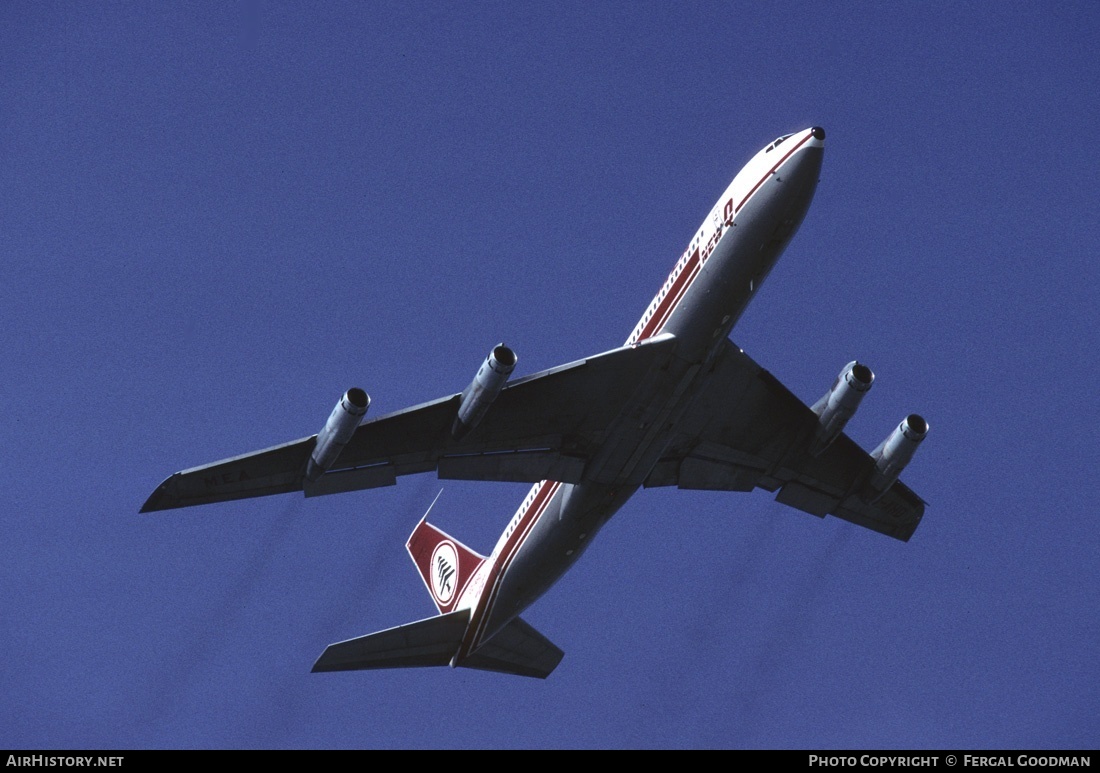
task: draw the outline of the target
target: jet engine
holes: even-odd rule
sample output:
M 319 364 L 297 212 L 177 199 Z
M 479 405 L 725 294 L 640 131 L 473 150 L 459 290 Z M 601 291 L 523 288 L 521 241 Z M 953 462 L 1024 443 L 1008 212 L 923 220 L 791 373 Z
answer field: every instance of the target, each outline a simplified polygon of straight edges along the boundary
M 898 426 L 871 454 L 876 464 L 868 483 L 872 493 L 870 501 L 874 501 L 892 485 L 913 456 L 918 446 L 928 433 L 929 426 L 924 418 L 916 414 L 910 414 Z
M 819 416 L 818 428 L 810 445 L 811 456 L 818 456 L 839 436 L 849 419 L 853 416 L 865 394 L 870 390 L 874 380 L 874 375 L 871 369 L 855 360 L 847 364 L 839 374 L 831 388 L 811 409 Z
M 508 378 L 516 367 L 517 357 L 513 350 L 502 343 L 495 346 L 477 372 L 473 380 L 461 395 L 459 407 L 452 428 L 452 437 L 459 439 L 479 424 L 490 406 L 502 390 Z
M 351 388 L 343 395 L 334 408 L 325 425 L 317 437 L 315 445 L 307 465 L 306 478 L 311 482 L 315 481 L 334 464 L 347 443 L 351 438 L 369 407 L 370 399 L 366 392 L 359 388 Z

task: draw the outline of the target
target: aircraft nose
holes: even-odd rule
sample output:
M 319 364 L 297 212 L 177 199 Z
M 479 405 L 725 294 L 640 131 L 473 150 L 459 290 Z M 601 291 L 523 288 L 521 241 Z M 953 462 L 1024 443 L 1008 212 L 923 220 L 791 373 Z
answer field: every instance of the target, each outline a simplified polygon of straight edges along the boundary
M 788 174 L 793 180 L 795 176 L 816 182 L 819 175 L 824 149 L 825 130 L 817 125 L 807 130 L 803 130 L 799 135 L 803 140 L 800 149 L 787 163 L 791 165 Z

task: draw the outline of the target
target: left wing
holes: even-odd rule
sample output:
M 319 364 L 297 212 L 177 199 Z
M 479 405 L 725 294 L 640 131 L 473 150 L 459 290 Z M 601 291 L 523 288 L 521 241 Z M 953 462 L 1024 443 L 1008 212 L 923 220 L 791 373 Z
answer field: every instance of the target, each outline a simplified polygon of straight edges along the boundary
M 715 361 L 706 386 L 681 420 L 678 434 L 646 481 L 646 486 L 676 485 L 685 489 L 749 491 L 756 487 L 777 492 L 776 500 L 819 517 L 830 514 L 907 542 L 922 519 L 925 502 L 898 480 L 877 497 L 868 494 L 867 484 L 875 468 L 875 460 L 843 433 L 816 458 L 808 452 L 818 424 L 818 415 L 729 340 Z
M 624 347 L 522 378 L 505 387 L 478 426 L 457 440 L 450 431 L 458 408 L 459 394 L 363 422 L 338 457 L 334 468 L 312 483 L 305 479 L 306 465 L 317 439 L 313 436 L 173 474 L 156 489 L 141 509 L 146 512 L 303 490 L 307 497 L 395 484 L 397 476 L 437 470 L 440 478 L 451 479 L 532 482 L 547 479 L 578 483 L 586 461 L 599 448 L 609 427 L 650 370 L 661 367 L 670 355 L 676 339 L 664 335 L 634 347 Z

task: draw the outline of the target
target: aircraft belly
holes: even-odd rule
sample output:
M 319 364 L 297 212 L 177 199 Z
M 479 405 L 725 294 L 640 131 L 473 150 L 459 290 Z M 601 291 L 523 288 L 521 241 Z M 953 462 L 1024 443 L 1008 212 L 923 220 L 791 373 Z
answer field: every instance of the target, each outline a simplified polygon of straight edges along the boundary
M 670 440 L 672 425 L 689 403 L 699 376 L 700 364 L 682 359 L 678 354 L 645 375 L 607 432 L 607 440 L 585 469 L 584 480 L 604 485 L 619 487 L 640 486 Z
M 563 485 L 504 571 L 488 615 L 481 641 L 486 641 L 542 595 L 572 566 L 608 519 L 627 501 L 637 488 L 610 487 L 592 483 Z
M 805 216 L 816 187 L 822 154 L 811 149 L 795 163 L 784 165 L 764 182 L 732 219 L 706 258 L 698 275 L 659 332 L 673 334 L 677 341 L 674 356 L 647 373 L 608 432 L 608 441 L 586 468 L 583 478 L 607 485 L 629 486 L 642 484 L 671 441 L 673 425 L 690 405 L 706 377 L 708 366 Z
M 655 362 L 626 399 L 617 418 L 608 427 L 606 442 L 585 467 L 581 484 L 563 484 L 502 571 L 478 641 L 485 642 L 539 597 L 571 567 L 600 528 L 642 484 L 673 439 L 673 428 L 701 391 L 713 358 L 804 218 L 816 187 L 822 153 L 812 147 L 776 169 L 747 195 L 729 220 L 714 231 L 714 244 L 700 253 L 701 267 L 663 322 L 648 335 L 671 334 L 677 339 L 671 356 Z
M 782 246 L 769 239 L 785 219 L 789 219 L 792 207 L 785 190 L 770 182 L 746 205 L 736 227 L 727 229 L 699 275 L 660 332 L 673 334 L 677 340 L 675 354 L 669 361 L 657 364 L 642 380 L 607 433 L 608 441 L 585 469 L 584 479 L 608 485 L 637 485 L 643 482 L 671 440 L 671 431 L 680 415 L 689 407 L 705 377 L 705 368 L 749 301 L 760 281 L 754 278 L 766 274 L 778 256 Z
M 714 250 L 704 259 L 700 274 L 661 330 L 676 336 L 680 343 L 678 354 L 689 359 L 707 359 L 722 339 L 727 337 L 805 217 L 815 191 L 820 168 L 821 152 L 815 151 L 806 163 L 784 166 L 754 194 L 726 227 Z

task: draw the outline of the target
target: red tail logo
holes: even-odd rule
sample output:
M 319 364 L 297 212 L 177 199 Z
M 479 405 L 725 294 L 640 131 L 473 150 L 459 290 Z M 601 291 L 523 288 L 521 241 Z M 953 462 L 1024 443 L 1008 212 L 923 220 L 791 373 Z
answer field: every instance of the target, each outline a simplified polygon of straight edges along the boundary
M 440 612 L 445 613 L 453 610 L 470 580 L 485 558 L 422 519 L 411 535 L 406 546 Z

